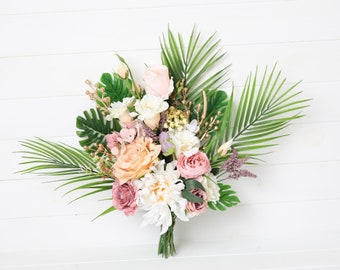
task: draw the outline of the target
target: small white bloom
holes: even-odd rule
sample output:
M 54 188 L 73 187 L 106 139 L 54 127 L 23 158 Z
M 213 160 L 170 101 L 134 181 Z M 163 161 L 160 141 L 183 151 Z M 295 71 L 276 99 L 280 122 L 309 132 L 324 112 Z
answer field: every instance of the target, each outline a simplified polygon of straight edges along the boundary
M 122 102 L 114 102 L 111 104 L 111 108 L 109 109 L 110 113 L 111 114 L 107 115 L 105 119 L 109 121 L 110 121 L 114 118 L 118 119 L 125 123 L 130 122 L 132 118 L 131 117 L 129 112 L 128 107 L 132 106 L 134 102 L 134 97 L 127 97 L 129 98 L 124 98 Z
M 199 127 L 198 123 L 196 119 L 193 120 L 189 123 L 191 124 L 187 124 L 183 127 L 187 130 L 195 134 L 199 131 Z
M 226 155 L 229 149 L 230 149 L 233 142 L 233 139 L 230 140 L 220 146 L 218 150 L 218 153 L 222 156 Z
M 183 153 L 187 157 L 197 153 L 199 149 L 200 143 L 200 141 L 198 137 L 194 135 L 195 134 L 185 128 L 184 130 L 171 132 L 169 133 L 171 140 L 175 147 L 175 154 L 178 159 Z
M 157 125 L 159 121 L 160 117 L 160 113 L 168 109 L 169 105 L 166 101 L 159 97 L 148 94 L 146 94 L 141 100 L 137 100 L 135 104 L 135 108 L 137 113 L 139 114 L 138 118 L 144 121 L 146 125 L 147 125 L 152 129 L 153 129 L 158 126 Z
M 217 184 L 217 177 L 210 173 L 201 177 L 200 181 L 205 190 L 207 197 L 208 201 L 214 202 L 214 203 L 218 201 L 220 197 L 219 189 L 220 191 L 220 189 L 218 185 Z
M 154 224 L 157 226 L 162 226 L 161 234 L 165 233 L 172 224 L 171 212 L 173 212 L 177 217 L 183 221 L 188 221 L 188 218 L 185 213 L 187 201 L 181 196 L 181 192 L 184 188 L 184 184 L 180 178 L 180 174 L 175 168 L 175 163 L 168 163 L 166 169 L 164 169 L 165 161 L 163 160 L 153 167 L 151 173 L 147 173 L 144 177 L 139 180 L 134 181 L 135 185 L 139 189 L 137 203 L 140 208 L 147 211 L 147 213 L 143 215 L 144 220 L 142 225 L 150 224 Z

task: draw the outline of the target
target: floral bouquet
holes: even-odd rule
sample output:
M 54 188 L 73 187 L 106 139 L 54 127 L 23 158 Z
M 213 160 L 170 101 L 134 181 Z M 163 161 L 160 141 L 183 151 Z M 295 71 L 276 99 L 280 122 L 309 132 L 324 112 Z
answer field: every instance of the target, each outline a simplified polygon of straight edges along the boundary
M 170 29 L 161 41 L 161 52 L 162 66 L 146 67 L 142 86 L 136 82 L 128 65 L 123 58 L 117 55 L 120 65 L 114 73 L 104 73 L 97 84 L 86 82 L 92 88 L 85 93 L 96 103 L 96 108 L 84 112 L 84 116 L 79 116 L 76 121 L 77 132 L 82 150 L 63 144 L 39 139 L 22 141 L 24 160 L 21 164 L 30 165 L 21 173 L 36 173 L 59 177 L 58 181 L 63 181 L 61 187 L 71 187 L 67 193 L 78 190 L 86 191 L 78 199 L 98 193 L 110 198 L 110 205 L 99 217 L 118 209 L 128 216 L 134 215 L 138 211 L 143 212 L 143 224 L 153 224 L 160 227 L 160 238 L 158 252 L 165 258 L 176 253 L 173 238 L 175 219 L 186 221 L 210 209 L 224 211 L 240 202 L 228 183 L 228 179 L 238 179 L 242 177 L 255 177 L 255 175 L 242 167 L 245 163 L 254 164 L 260 160 L 261 150 L 273 146 L 276 139 L 286 135 L 280 132 L 290 121 L 302 117 L 300 110 L 307 106 L 307 100 L 295 99 L 301 93 L 294 91 L 296 84 L 285 89 L 285 81 L 274 68 L 260 77 L 256 73 L 249 76 L 245 84 L 236 111 L 233 106 L 234 95 L 232 90 L 230 95 L 221 89 L 227 80 L 226 75 L 230 66 L 221 67 L 220 63 L 224 55 L 214 34 L 204 41 L 194 28 L 186 46 L 181 36 L 176 39 Z

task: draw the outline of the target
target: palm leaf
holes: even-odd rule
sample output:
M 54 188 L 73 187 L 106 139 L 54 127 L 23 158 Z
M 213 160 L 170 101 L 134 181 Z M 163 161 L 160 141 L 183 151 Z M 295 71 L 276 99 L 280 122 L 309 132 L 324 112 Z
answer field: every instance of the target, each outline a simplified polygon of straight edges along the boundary
M 40 175 L 58 177 L 58 179 L 49 182 L 64 182 L 56 188 L 58 189 L 70 185 L 78 185 L 65 193 L 65 195 L 71 192 L 78 190 L 90 189 L 92 191 L 77 198 L 77 199 L 83 197 L 110 189 L 112 188 L 113 179 L 102 179 L 105 175 L 97 170 L 97 164 L 93 162 L 92 157 L 86 152 L 67 145 L 48 141 L 39 138 L 35 140 L 26 140 L 21 142 L 22 147 L 26 149 L 17 153 L 25 154 L 21 157 L 25 160 L 20 163 L 20 165 L 29 165 L 29 167 L 18 172 L 23 174 L 30 173 L 36 173 Z
M 78 116 L 76 120 L 77 134 L 80 138 L 79 142 L 82 147 L 89 146 L 95 143 L 102 144 L 106 145 L 105 139 L 105 135 L 112 133 L 113 130 L 120 131 L 120 126 L 116 119 L 114 119 L 111 121 L 106 121 L 100 110 L 89 109 L 91 111 L 84 111 L 84 117 Z
M 284 90 L 285 79 L 281 79 L 281 72 L 276 72 L 275 65 L 267 77 L 267 68 L 259 84 L 257 84 L 258 78 L 257 69 L 254 76 L 250 75 L 245 83 L 238 108 L 235 116 L 232 130 L 228 137 L 233 139 L 233 145 L 242 156 L 248 156 L 253 157 L 259 154 L 258 150 L 276 145 L 275 141 L 279 138 L 289 134 L 276 134 L 286 127 L 290 122 L 303 116 L 300 112 L 303 108 L 307 107 L 309 99 L 296 99 L 301 92 L 294 91 L 298 83 Z
M 225 77 L 228 71 L 230 65 L 222 68 L 216 71 L 212 69 L 218 65 L 225 55 L 219 47 L 220 39 L 216 40 L 215 34 L 211 35 L 207 40 L 202 42 L 200 33 L 196 33 L 196 29 L 194 27 L 193 29 L 186 49 L 179 33 L 177 42 L 171 30 L 168 29 L 167 39 L 163 33 L 163 38 L 161 42 L 161 55 L 163 64 L 169 68 L 169 71 L 175 82 L 178 82 L 184 79 L 184 86 L 189 89 L 187 99 L 196 103 L 201 96 L 202 90 L 210 90 L 219 89 L 227 80 Z

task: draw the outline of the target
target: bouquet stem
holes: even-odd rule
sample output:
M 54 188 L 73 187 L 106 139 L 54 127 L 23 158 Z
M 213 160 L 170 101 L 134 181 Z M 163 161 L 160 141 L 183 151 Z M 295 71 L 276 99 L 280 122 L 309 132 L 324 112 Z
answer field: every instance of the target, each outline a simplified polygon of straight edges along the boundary
M 172 216 L 172 224 L 165 233 L 160 236 L 160 238 L 158 248 L 158 255 L 162 255 L 163 258 L 167 258 L 170 256 L 174 256 L 176 253 L 174 242 L 174 238 L 173 234 L 174 230 L 176 216 L 173 213 Z

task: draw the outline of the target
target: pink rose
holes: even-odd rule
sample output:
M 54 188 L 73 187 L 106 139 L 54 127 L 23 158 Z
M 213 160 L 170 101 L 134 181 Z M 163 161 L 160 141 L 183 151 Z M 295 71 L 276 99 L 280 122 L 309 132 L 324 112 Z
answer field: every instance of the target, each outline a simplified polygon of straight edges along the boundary
M 195 179 L 207 173 L 211 170 L 209 159 L 207 157 L 205 153 L 199 151 L 195 154 L 191 156 L 187 157 L 185 155 L 181 155 L 179 159 L 178 160 L 177 167 L 179 171 L 181 176 L 187 179 Z
M 152 95 L 160 97 L 165 100 L 166 98 L 167 100 L 169 96 L 173 90 L 173 83 L 171 79 L 170 81 L 168 69 L 166 66 L 163 65 L 151 68 L 147 68 L 145 71 L 144 77 L 145 83 L 145 89 L 146 93 Z
M 120 185 L 119 181 L 115 181 L 113 184 L 112 191 L 112 196 L 113 206 L 118 210 L 119 210 L 123 211 L 125 215 L 130 216 L 128 215 L 132 215 L 136 212 L 137 208 L 137 204 L 136 202 L 137 196 L 137 188 L 132 185 L 130 181 Z
M 191 192 L 191 193 L 203 199 L 203 202 L 197 203 L 192 202 L 188 201 L 186 207 L 186 209 L 188 212 L 189 217 L 192 217 L 198 215 L 203 212 L 204 212 L 207 207 L 207 198 L 206 193 L 202 190 L 198 189 L 194 189 L 189 191 Z

